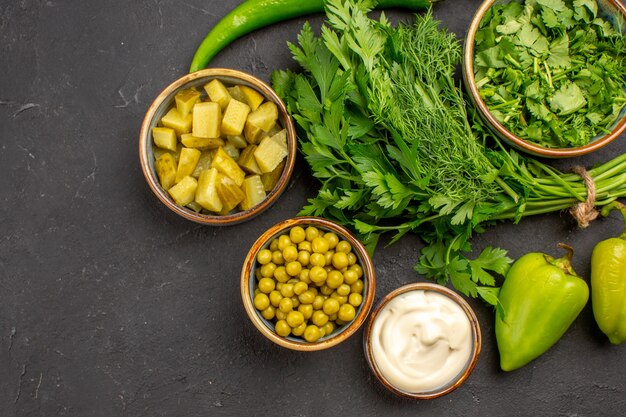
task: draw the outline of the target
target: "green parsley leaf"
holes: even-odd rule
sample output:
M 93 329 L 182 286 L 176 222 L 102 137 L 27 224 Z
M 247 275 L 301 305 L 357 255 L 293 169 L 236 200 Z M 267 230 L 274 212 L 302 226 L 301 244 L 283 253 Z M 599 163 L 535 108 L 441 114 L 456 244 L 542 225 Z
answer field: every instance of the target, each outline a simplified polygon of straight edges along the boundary
M 569 82 L 562 85 L 560 89 L 549 99 L 551 109 L 558 114 L 562 116 L 571 114 L 583 108 L 587 102 L 581 90 L 576 83 Z

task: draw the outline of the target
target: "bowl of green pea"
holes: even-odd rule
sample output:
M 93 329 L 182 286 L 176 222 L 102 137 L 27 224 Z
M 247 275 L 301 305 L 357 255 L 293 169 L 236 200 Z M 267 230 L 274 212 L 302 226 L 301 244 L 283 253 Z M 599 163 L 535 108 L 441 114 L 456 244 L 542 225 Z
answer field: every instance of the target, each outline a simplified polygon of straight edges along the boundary
M 285 348 L 301 351 L 313 351 L 326 349 L 345 341 L 362 326 L 372 306 L 375 292 L 375 274 L 372 261 L 362 243 L 346 228 L 332 221 L 317 217 L 296 217 L 276 224 L 263 233 L 252 246 L 244 262 L 241 274 L 241 296 L 245 310 L 253 325 L 269 340 Z

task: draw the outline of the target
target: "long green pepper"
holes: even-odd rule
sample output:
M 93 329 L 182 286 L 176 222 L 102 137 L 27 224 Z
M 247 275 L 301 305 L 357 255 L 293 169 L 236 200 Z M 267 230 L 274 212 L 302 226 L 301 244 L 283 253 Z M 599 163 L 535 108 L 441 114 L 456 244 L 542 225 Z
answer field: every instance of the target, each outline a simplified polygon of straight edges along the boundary
M 189 72 L 194 72 L 206 67 L 209 62 L 216 54 L 233 41 L 255 30 L 283 21 L 297 17 L 323 12 L 325 0 L 248 0 L 238 6 L 230 12 L 214 26 L 201 43 L 193 57 Z M 425 9 L 438 0 L 379 0 L 377 6 L 379 8 L 404 8 L 412 10 L 418 10 Z

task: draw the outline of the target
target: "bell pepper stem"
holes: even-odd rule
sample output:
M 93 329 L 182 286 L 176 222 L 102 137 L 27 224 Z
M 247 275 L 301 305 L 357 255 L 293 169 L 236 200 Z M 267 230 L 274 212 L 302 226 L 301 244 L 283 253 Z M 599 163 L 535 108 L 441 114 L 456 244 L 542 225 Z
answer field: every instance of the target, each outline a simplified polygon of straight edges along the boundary
M 613 201 L 613 202 L 603 207 L 601 211 L 601 215 L 606 218 L 614 208 L 615 209 L 620 211 L 623 217 L 624 221 L 624 229 L 622 233 L 621 238 L 626 239 L 626 205 L 625 205 L 618 201 Z
M 566 254 L 562 258 L 547 261 L 558 267 L 568 274 L 572 275 L 577 276 L 571 265 L 571 261 L 573 257 L 574 251 L 571 246 L 564 243 L 559 243 L 557 246 L 562 249 L 566 250 Z

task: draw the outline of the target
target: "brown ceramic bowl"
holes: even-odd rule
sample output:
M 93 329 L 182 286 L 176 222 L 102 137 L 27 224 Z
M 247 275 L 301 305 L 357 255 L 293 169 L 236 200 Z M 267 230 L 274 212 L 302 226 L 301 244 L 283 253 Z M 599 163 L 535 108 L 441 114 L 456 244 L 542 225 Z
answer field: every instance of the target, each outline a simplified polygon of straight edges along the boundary
M 525 140 L 517 136 L 504 127 L 491 113 L 479 94 L 474 75 L 474 55 L 475 37 L 485 13 L 495 4 L 507 3 L 512 0 L 485 0 L 481 5 L 475 15 L 468 30 L 465 40 L 463 62 L 463 77 L 465 86 L 472 101 L 478 110 L 479 114 L 491 129 L 498 137 L 516 148 L 532 155 L 551 158 L 560 158 L 580 156 L 597 150 L 608 144 L 621 135 L 626 129 L 626 106 L 622 111 L 619 119 L 613 127 L 610 133 L 593 138 L 588 144 L 579 147 L 559 148 L 548 148 Z M 626 22 L 626 7 L 618 0 L 598 0 L 598 14 L 615 25 L 617 21 Z
M 372 313 L 364 332 L 364 350 L 367 361 L 371 369 L 379 381 L 389 390 L 395 394 L 407 398 L 424 400 L 433 399 L 449 393 L 463 384 L 474 368 L 478 360 L 481 349 L 482 337 L 480 327 L 474 312 L 466 301 L 456 293 L 446 287 L 432 283 L 421 282 L 406 285 L 395 290 L 384 297 Z M 390 382 L 377 362 L 373 350 L 373 330 L 377 320 L 388 304 L 397 297 L 415 291 L 435 292 L 447 297 L 459 306 L 468 317 L 471 336 L 471 345 L 467 359 L 459 373 L 453 376 L 450 380 L 436 388 L 419 392 L 410 392 L 399 387 Z
M 362 243 L 346 228 L 332 221 L 317 217 L 297 217 L 278 223 L 262 234 L 252 246 L 244 262 L 241 274 L 241 295 L 245 310 L 253 324 L 266 338 L 275 343 L 286 348 L 299 351 L 314 351 L 326 349 L 336 345 L 346 340 L 358 330 L 364 322 L 372 306 L 375 292 L 375 274 L 372 261 Z M 313 226 L 321 230 L 337 234 L 340 240 L 346 240 L 352 245 L 352 252 L 356 254 L 357 260 L 363 270 L 362 279 L 364 284 L 362 304 L 356 308 L 356 315 L 353 320 L 337 328 L 329 335 L 324 336 L 315 342 L 308 342 L 300 337 L 289 336 L 285 337 L 279 336 L 274 330 L 274 325 L 263 317 L 253 304 L 254 291 L 257 283 L 255 276 L 258 264 L 256 260 L 259 251 L 268 247 L 271 241 L 282 234 L 287 233 L 293 226 L 300 226 L 306 229 L 307 226 Z
M 139 142 L 139 151 L 141 167 L 149 186 L 158 199 L 172 211 L 185 218 L 202 224 L 213 225 L 229 225 L 247 221 L 270 207 L 278 198 L 286 187 L 293 171 L 296 156 L 297 146 L 295 128 L 283 102 L 269 86 L 257 78 L 245 73 L 231 69 L 211 68 L 185 75 L 172 83 L 160 93 L 149 108 L 141 126 Z M 234 212 L 225 216 L 199 213 L 185 207 L 177 206 L 166 190 L 161 187 L 155 171 L 153 146 L 151 131 L 173 104 L 175 95 L 178 91 L 192 87 L 197 87 L 201 92 L 204 85 L 214 79 L 220 79 L 226 86 L 235 85 L 245 85 L 258 91 L 269 101 L 273 102 L 278 106 L 279 122 L 287 132 L 288 153 L 282 174 L 273 190 L 268 193 L 266 199 L 257 205 L 245 211 Z

